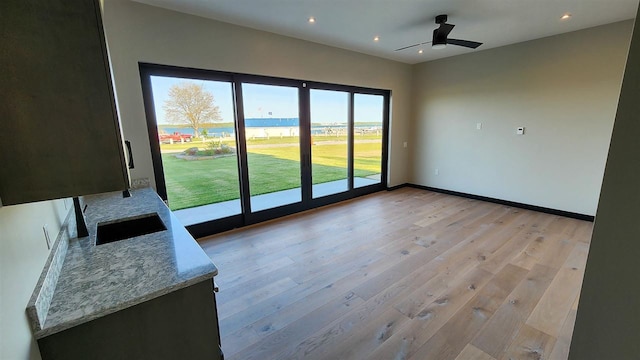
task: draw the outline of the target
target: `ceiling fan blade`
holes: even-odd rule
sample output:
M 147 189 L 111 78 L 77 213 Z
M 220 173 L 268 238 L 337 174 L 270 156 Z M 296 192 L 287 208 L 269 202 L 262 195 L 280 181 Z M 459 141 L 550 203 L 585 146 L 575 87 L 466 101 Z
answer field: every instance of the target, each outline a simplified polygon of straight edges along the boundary
M 394 50 L 395 51 L 399 51 L 407 49 L 418 46 L 430 43 L 432 42 L 430 41 L 426 42 L 424 42 L 408 46 L 404 47 Z
M 452 31 L 455 26 L 456 25 L 443 23 L 444 24 L 440 24 L 439 28 L 436 29 L 438 33 L 438 36 L 442 36 L 447 37 L 450 32 Z
M 475 49 L 481 45 L 483 44 L 479 42 L 470 41 L 466 40 L 453 39 L 449 38 L 448 40 L 447 38 L 447 44 L 449 44 L 461 46 L 469 48 Z

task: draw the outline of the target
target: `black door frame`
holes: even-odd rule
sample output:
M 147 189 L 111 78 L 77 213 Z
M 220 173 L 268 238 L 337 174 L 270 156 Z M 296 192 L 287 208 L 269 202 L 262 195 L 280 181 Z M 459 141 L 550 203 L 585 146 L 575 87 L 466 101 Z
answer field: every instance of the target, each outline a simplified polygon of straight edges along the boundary
M 140 62 L 139 67 L 149 140 L 157 192 L 164 201 L 168 200 L 159 142 L 153 140 L 158 138 L 158 134 L 151 82 L 151 76 L 160 76 L 230 82 L 232 87 L 234 106 L 235 133 L 238 150 L 238 167 L 241 207 L 241 214 L 187 226 L 187 230 L 196 238 L 288 215 L 387 189 L 389 114 L 391 92 L 387 90 L 274 77 L 154 64 Z M 242 83 L 283 86 L 298 88 L 299 117 L 300 166 L 302 201 L 295 203 L 255 212 L 251 211 L 249 185 L 244 112 L 243 105 Z M 342 91 L 349 93 L 348 191 L 317 198 L 312 197 L 310 89 Z M 383 95 L 383 117 L 381 173 L 380 183 L 356 188 L 353 183 L 354 175 L 353 163 L 354 147 L 354 94 Z

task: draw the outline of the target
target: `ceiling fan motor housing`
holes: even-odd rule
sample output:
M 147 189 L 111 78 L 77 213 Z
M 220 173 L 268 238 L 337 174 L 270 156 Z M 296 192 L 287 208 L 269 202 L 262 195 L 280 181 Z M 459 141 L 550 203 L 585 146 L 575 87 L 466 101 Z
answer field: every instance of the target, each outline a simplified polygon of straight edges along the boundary
M 439 31 L 439 29 L 435 29 L 433 32 L 432 42 L 432 46 L 445 45 L 447 44 L 447 36 Z
M 444 29 L 447 25 L 448 17 L 446 14 L 442 14 L 435 17 L 435 23 L 441 25 L 433 31 L 432 43 L 432 47 L 436 49 L 440 49 L 445 47 L 447 43 L 447 36 L 449 31 L 454 27 L 449 25 L 450 29 Z
M 442 24 L 447 22 L 448 18 L 446 14 L 444 14 L 436 16 L 435 21 L 436 24 Z

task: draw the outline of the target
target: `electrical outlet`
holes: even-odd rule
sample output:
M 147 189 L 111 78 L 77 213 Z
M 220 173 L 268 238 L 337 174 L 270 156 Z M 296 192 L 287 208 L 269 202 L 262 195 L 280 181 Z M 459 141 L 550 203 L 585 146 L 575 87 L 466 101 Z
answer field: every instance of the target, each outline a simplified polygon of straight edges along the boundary
M 436 167 L 434 171 L 435 175 L 439 175 L 439 169 L 437 168 Z
M 51 242 L 48 230 L 48 225 L 46 224 L 43 225 L 43 231 L 45 236 L 46 246 L 47 244 L 47 249 L 50 250 L 51 248 Z
M 406 148 L 407 148 L 408 144 L 406 140 L 404 143 L 403 141 L 403 147 Z
M 477 130 L 481 130 L 482 128 L 482 122 L 481 124 L 480 122 L 476 124 L 476 128 Z
M 150 187 L 150 182 L 149 178 L 145 178 L 147 177 L 143 178 L 132 179 L 131 183 L 131 187 L 134 189 Z

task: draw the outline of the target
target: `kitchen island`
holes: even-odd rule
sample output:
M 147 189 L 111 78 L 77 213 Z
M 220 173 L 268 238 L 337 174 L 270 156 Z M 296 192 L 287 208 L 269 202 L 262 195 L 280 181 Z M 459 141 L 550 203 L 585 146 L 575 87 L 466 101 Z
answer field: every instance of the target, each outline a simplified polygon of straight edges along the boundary
M 123 197 L 121 192 L 85 196 L 83 200 L 89 236 L 78 238 L 75 233 L 75 219 L 70 215 L 57 240 L 27 309 L 43 358 L 120 358 L 170 358 L 174 357 L 215 359 L 220 354 L 218 326 L 212 280 L 218 269 L 152 189 L 132 190 L 132 197 Z M 123 219 L 149 216 L 156 213 L 167 229 L 96 246 L 97 228 L 99 224 L 117 223 Z

